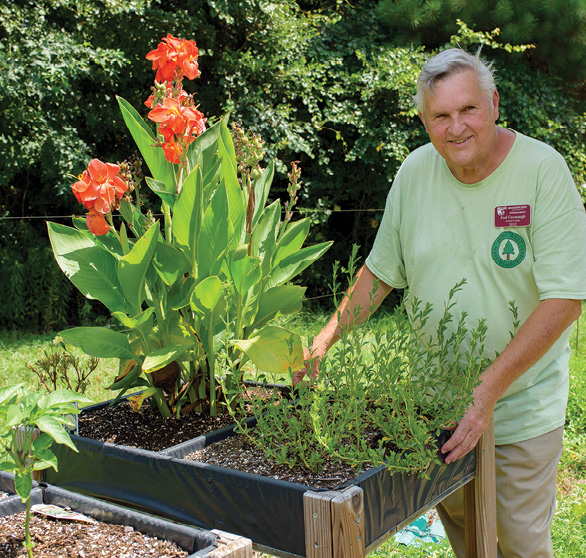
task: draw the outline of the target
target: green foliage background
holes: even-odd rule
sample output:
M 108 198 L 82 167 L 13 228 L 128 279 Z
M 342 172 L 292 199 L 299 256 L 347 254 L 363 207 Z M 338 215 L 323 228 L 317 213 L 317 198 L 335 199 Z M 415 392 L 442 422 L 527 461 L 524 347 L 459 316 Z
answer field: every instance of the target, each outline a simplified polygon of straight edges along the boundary
M 327 294 L 332 260 L 346 261 L 352 243 L 360 244 L 364 256 L 372 242 L 392 179 L 405 156 L 427 140 L 411 103 L 416 77 L 425 58 L 456 36 L 459 44 L 473 50 L 482 42 L 484 57 L 496 60 L 501 98 L 501 123 L 554 145 L 566 158 L 580 188 L 586 181 L 584 17 L 585 0 L 466 2 L 455 0 L 383 0 L 379 2 L 331 0 L 13 0 L 0 6 L 0 103 L 4 124 L 0 130 L 0 275 L 14 293 L 0 309 L 0 325 L 47 329 L 78 324 L 101 309 L 83 300 L 57 276 L 61 273 L 49 256 L 44 220 L 29 218 L 82 212 L 70 191 L 70 185 L 92 157 L 115 162 L 126 158 L 134 151 L 114 98 L 118 94 L 140 108 L 155 77 L 145 56 L 168 33 L 198 41 L 202 78 L 189 84 L 206 116 L 219 116 L 227 112 L 267 140 L 268 159 L 279 158 L 273 195 L 286 198 L 286 175 L 291 161 L 301 161 L 303 183 L 298 207 L 312 218 L 313 241 L 334 240 L 336 245 L 302 278 L 310 297 Z M 457 17 L 478 32 L 501 27 L 501 34 L 491 42 L 471 33 L 458 33 Z M 537 46 L 520 54 L 496 47 L 495 40 L 513 44 L 532 43 Z

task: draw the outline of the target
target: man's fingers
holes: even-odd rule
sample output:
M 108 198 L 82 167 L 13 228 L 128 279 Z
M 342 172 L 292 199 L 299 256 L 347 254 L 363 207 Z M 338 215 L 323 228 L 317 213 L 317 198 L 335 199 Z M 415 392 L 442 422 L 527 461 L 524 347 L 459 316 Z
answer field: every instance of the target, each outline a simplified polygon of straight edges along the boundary
M 464 456 L 472 450 L 476 445 L 479 439 L 479 435 L 477 435 L 471 430 L 466 431 L 456 428 L 453 434 L 447 442 L 442 446 L 441 450 L 442 454 L 446 455 L 444 462 L 448 464 Z

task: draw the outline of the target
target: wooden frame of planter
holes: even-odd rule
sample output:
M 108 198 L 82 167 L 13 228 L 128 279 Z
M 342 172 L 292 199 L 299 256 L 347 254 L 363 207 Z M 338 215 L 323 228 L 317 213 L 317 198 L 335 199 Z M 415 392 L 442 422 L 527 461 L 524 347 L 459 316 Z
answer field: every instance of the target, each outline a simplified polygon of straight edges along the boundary
M 490 439 L 485 436 L 486 448 L 470 454 L 452 464 L 431 464 L 427 472 L 428 480 L 420 479 L 416 475 L 392 474 L 384 468 L 370 469 L 345 484 L 341 490 L 325 491 L 308 486 L 184 459 L 185 455 L 230 435 L 232 428 L 220 430 L 159 452 L 126 447 L 72 435 L 79 454 L 64 446 L 53 447 L 61 465 L 59 471 L 45 470 L 45 480 L 51 484 L 204 529 L 217 529 L 250 539 L 256 548 L 273 555 L 318 558 L 334 556 L 363 556 L 458 488 L 466 486 L 469 516 L 477 518 L 468 528 L 469 556 L 492 557 L 489 544 L 496 535 L 488 534 L 494 524 L 494 513 L 489 511 L 493 490 L 487 488 L 490 477 L 490 459 L 495 453 L 489 449 Z
M 365 544 L 364 501 L 364 493 L 359 487 L 352 487 L 343 491 L 317 492 L 307 491 L 304 496 L 305 541 L 307 558 L 362 558 L 383 541 L 379 540 L 376 545 L 366 548 Z M 476 449 L 476 470 L 473 478 L 464 485 L 465 497 L 465 536 L 466 556 L 470 558 L 495 558 L 497 554 L 495 471 L 494 450 L 494 425 L 492 420 L 489 427 L 480 440 Z M 387 533 L 385 539 L 409 524 L 414 517 L 409 517 Z M 425 511 L 439 502 L 442 498 L 429 502 Z

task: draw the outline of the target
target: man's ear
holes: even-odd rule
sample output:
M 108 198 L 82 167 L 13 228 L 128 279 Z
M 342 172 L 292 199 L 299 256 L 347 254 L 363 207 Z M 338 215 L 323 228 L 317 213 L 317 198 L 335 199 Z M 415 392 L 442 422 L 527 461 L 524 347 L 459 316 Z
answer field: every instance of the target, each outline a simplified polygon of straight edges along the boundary
M 499 118 L 499 103 L 500 97 L 497 89 L 495 89 L 492 96 L 493 111 L 495 122 L 497 122 Z
M 426 131 L 427 131 L 427 126 L 426 126 L 424 118 L 421 112 L 422 111 L 418 111 L 418 114 L 421 121 Z

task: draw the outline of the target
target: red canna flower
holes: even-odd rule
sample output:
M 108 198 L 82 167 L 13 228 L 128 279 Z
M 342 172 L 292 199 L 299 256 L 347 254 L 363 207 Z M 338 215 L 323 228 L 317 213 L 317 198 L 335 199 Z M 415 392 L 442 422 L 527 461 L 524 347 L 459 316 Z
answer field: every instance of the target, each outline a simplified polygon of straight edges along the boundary
M 153 70 L 157 70 L 155 80 L 160 83 L 173 81 L 175 78 L 181 80 L 184 76 L 191 80 L 197 78 L 200 74 L 198 66 L 198 50 L 195 41 L 175 38 L 169 34 L 159 44 L 156 50 L 149 52 L 145 57 L 153 62 Z

